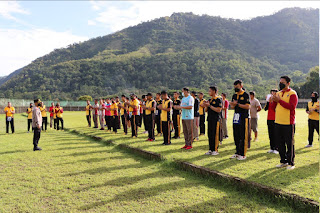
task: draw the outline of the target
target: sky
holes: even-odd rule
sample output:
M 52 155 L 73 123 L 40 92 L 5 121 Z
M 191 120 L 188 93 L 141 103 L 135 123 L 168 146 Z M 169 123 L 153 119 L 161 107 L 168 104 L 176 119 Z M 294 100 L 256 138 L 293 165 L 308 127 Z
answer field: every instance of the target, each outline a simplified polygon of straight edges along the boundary
M 175 12 L 192 12 L 199 15 L 205 14 L 213 16 L 220 16 L 224 18 L 245 19 L 250 19 L 259 16 L 271 15 L 284 8 L 292 7 L 313 8 L 320 8 L 320 2 L 314 1 L 99 1 L 89 0 L 87 1 L 0 1 L 0 76 L 4 76 L 9 74 L 14 71 L 27 65 L 37 58 L 49 53 L 55 49 L 66 47 L 70 44 L 76 43 L 87 40 L 94 37 L 106 35 L 137 24 L 157 18 L 170 15 Z

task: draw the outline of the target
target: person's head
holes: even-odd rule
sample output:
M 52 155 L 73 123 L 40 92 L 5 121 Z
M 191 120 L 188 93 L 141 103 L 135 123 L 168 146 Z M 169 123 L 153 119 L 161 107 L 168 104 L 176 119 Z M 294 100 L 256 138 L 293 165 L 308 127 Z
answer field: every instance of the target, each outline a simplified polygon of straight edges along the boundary
M 106 99 L 102 98 L 103 103 L 106 101 L 104 100 Z
M 111 102 L 110 98 L 107 98 L 106 101 L 106 103 L 110 104 Z
M 189 96 L 189 88 L 185 87 L 182 89 L 182 92 L 186 98 L 187 97 Z
M 173 97 L 174 95 L 174 99 L 178 99 L 180 95 L 178 91 L 174 92 Z
M 221 93 L 221 95 L 224 101 L 226 98 L 226 93 Z
M 291 79 L 287 76 L 281 76 L 280 79 L 279 86 L 280 90 L 287 90 L 289 88 Z
M 253 99 L 255 98 L 255 92 L 254 91 L 250 91 L 249 95 L 250 93 L 250 98 Z
M 8 102 L 8 107 L 11 107 L 11 102 Z
M 191 94 L 192 97 L 195 98 L 197 97 L 197 95 L 196 91 L 192 91 Z
M 119 97 L 117 95 L 115 98 L 116 103 L 117 102 L 119 102 Z
M 277 89 L 274 89 L 270 90 L 270 92 L 271 95 L 277 95 L 275 94 L 279 91 Z
M 156 99 L 160 99 L 161 98 L 161 94 L 160 93 L 156 93 Z
M 41 107 L 43 107 L 43 102 L 40 102 L 39 105 Z
M 146 95 L 142 95 L 142 100 L 144 101 L 148 100 L 147 99 Z
M 125 97 L 125 98 L 128 103 L 130 99 L 128 98 L 130 97 Z
M 56 106 L 59 107 L 60 107 L 60 103 L 57 103 Z
M 98 103 L 98 99 L 95 99 L 94 102 L 96 105 Z
M 90 104 L 90 100 L 87 100 L 87 104 L 89 105 Z
M 51 106 L 54 107 L 54 102 L 53 103 L 52 101 Z
M 33 106 L 31 102 L 30 104 L 30 108 L 34 107 Z
M 137 97 L 136 96 L 135 94 L 131 94 L 130 96 L 131 100 L 133 100 Z
M 312 92 L 311 94 L 311 98 L 313 102 L 316 102 L 318 99 L 318 93 L 316 92 Z
M 235 92 L 240 92 L 241 91 L 243 87 L 243 83 L 242 80 L 238 79 L 234 82 L 234 88 Z
M 209 95 L 213 97 L 214 96 L 216 95 L 218 90 L 216 86 L 213 86 L 209 87 L 209 92 L 208 90 Z
M 161 94 L 162 99 L 168 99 L 168 95 L 166 91 L 162 91 Z
M 148 93 L 147 96 L 147 100 L 152 100 L 153 96 L 152 93 Z
M 34 104 L 37 108 L 41 102 L 40 99 L 36 99 L 34 100 Z M 9 103 L 10 103 L 11 106 L 11 103 L 9 101 L 8 103 L 8 107 L 9 105 Z
M 204 96 L 204 95 L 201 91 L 199 94 L 199 99 L 202 100 Z
M 126 100 L 126 96 L 124 95 L 122 95 L 121 98 L 124 103 Z
M 104 102 L 104 100 L 102 99 L 100 99 L 100 104 L 103 104 Z

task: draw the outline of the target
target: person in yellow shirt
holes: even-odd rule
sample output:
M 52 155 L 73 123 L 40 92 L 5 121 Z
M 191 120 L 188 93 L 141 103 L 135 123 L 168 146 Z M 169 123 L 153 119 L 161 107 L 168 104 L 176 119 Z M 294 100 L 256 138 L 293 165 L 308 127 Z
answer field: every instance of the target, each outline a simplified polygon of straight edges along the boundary
M 313 142 L 314 130 L 316 130 L 319 136 L 319 108 L 318 93 L 316 92 L 312 92 L 311 95 L 311 101 L 309 102 L 308 103 L 306 111 L 308 115 L 308 130 L 309 128 L 308 140 L 309 144 L 304 147 L 307 148 L 308 148 L 313 146 Z
M 170 132 L 171 117 L 170 113 L 173 105 L 171 100 L 168 97 L 168 95 L 166 91 L 162 91 L 161 93 L 162 99 L 162 105 L 157 106 L 160 111 L 161 109 L 161 115 L 162 129 L 163 133 L 164 141 L 163 145 L 170 145 L 171 143 L 171 130 Z
M 60 107 L 60 103 L 57 103 L 55 109 L 55 111 L 57 119 L 57 130 L 60 130 L 59 126 L 59 122 L 61 122 L 61 130 L 63 130 L 64 123 L 63 118 L 63 114 L 62 116 L 63 110 L 63 109 L 64 108 Z
M 110 108 L 112 123 L 113 132 L 116 133 L 117 133 L 118 125 L 119 127 L 118 121 L 119 123 L 118 110 L 118 105 L 114 99 L 112 97 L 111 101 L 111 105 Z
M 27 130 L 29 130 L 27 132 L 29 133 L 30 132 L 30 128 L 32 125 L 32 108 L 33 106 L 31 102 L 29 108 L 27 108 L 26 112 L 28 116 L 27 119 L 28 126 Z
M 127 134 L 127 126 L 128 128 L 127 123 L 128 118 L 127 115 L 128 115 L 127 110 L 127 106 L 126 108 L 125 104 L 127 101 L 126 96 L 124 95 L 121 96 L 122 102 L 123 103 L 119 103 L 118 106 L 120 108 L 121 122 L 123 127 L 124 133 L 126 136 Z
M 151 141 L 151 142 L 155 140 L 154 128 L 155 126 L 155 115 L 154 115 L 156 104 L 155 99 L 154 101 L 151 93 L 148 93 L 147 96 L 147 100 L 144 105 L 141 105 L 145 112 L 145 122 L 146 128 L 148 132 L 148 137 L 147 141 Z
M 14 133 L 14 119 L 15 109 L 16 108 L 12 107 L 11 102 L 8 102 L 8 104 L 4 109 L 4 111 L 6 115 L 6 132 L 8 135 L 9 131 L 9 122 L 10 124 L 12 133 Z
M 87 100 L 87 105 L 85 109 L 86 113 L 86 118 L 88 123 L 88 127 L 91 127 L 91 113 L 92 107 L 89 100 Z
M 128 104 L 127 104 L 129 108 L 129 118 L 131 122 L 132 133 L 132 137 L 135 138 L 137 137 L 138 133 L 138 127 L 139 117 L 138 119 L 139 102 L 136 95 L 135 94 L 131 94 L 131 102 Z
M 47 129 L 47 111 L 46 107 L 42 101 L 40 104 L 40 109 L 43 121 L 42 119 L 42 130 L 45 130 L 46 133 Z M 44 127 L 45 125 L 45 129 Z

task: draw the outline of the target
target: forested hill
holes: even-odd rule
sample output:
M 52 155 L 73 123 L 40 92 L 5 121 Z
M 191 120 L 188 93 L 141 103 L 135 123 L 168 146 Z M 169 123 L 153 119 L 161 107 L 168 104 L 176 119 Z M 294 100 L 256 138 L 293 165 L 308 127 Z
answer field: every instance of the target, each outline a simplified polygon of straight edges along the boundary
M 55 50 L 49 54 L 35 60 L 7 80 L 0 88 L 0 93 L 3 97 L 16 98 L 30 98 L 39 97 L 45 99 L 75 99 L 81 95 L 90 95 L 95 97 L 106 96 L 112 94 L 128 93 L 129 91 L 144 92 L 148 91 L 156 92 L 162 89 L 179 89 L 186 85 L 194 88 L 205 89 L 210 85 L 218 85 L 221 90 L 230 92 L 233 80 L 237 78 L 243 79 L 247 88 L 256 90 L 260 96 L 264 96 L 265 91 L 275 87 L 279 75 L 288 74 L 292 76 L 295 84 L 304 82 L 311 67 L 319 65 L 319 10 L 311 9 L 289 8 L 270 16 L 260 17 L 245 21 L 241 20 L 227 19 L 205 15 L 200 16 L 189 13 L 175 13 L 168 17 L 161 18 L 140 24 L 106 36 L 96 38 L 80 43 L 70 45 L 66 48 Z

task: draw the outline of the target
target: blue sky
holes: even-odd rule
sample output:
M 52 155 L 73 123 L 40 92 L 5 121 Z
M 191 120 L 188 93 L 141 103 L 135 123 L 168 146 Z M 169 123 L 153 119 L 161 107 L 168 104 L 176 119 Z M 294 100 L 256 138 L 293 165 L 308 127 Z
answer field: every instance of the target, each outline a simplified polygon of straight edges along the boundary
M 146 21 L 165 16 L 169 16 L 174 12 L 192 12 L 199 15 L 205 14 L 227 18 L 248 19 L 264 15 L 270 15 L 284 8 L 290 7 L 319 8 L 320 3 L 315 1 L 311 2 L 301 1 L 223 1 L 175 1 L 95 1 L 0 1 L 0 76 L 6 75 L 28 64 L 33 60 L 46 54 L 57 48 L 61 48 L 73 43 L 87 40 L 94 37 L 106 35 L 136 24 Z

